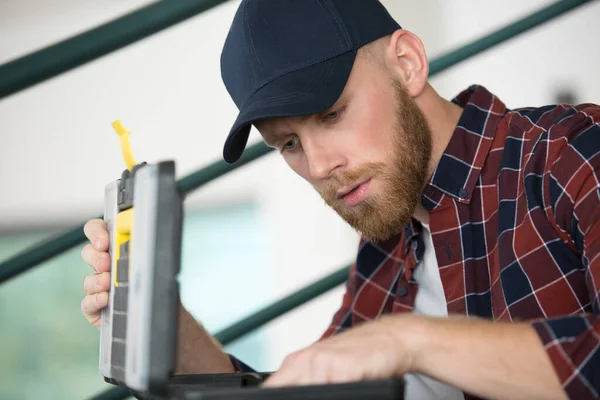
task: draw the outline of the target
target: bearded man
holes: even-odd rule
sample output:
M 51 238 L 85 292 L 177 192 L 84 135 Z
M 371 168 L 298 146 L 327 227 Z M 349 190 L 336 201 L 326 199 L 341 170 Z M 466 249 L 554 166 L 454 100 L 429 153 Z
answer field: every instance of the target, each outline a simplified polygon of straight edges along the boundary
M 225 161 L 234 162 L 243 154 L 252 126 L 301 178 L 305 179 L 340 216 L 361 234 L 359 250 L 350 272 L 341 307 L 320 341 L 287 357 L 279 369 L 263 384 L 267 387 L 345 382 L 402 376 L 406 379 L 406 399 L 440 398 L 575 399 L 597 398 L 600 392 L 600 106 L 589 104 L 509 109 L 483 86 L 473 85 L 449 101 L 439 96 L 428 81 L 428 61 L 420 38 L 400 26 L 377 0 L 242 0 L 234 18 L 222 52 L 221 67 L 224 84 L 240 112 L 223 146 Z M 224 352 L 219 344 L 182 308 L 177 373 L 186 374 L 251 371 L 247 365 Z M 82 312 L 97 327 L 101 310 L 108 303 L 108 236 L 103 221 L 91 220 L 84 229 L 91 242 L 83 248 L 82 257 L 96 272 L 86 278 Z

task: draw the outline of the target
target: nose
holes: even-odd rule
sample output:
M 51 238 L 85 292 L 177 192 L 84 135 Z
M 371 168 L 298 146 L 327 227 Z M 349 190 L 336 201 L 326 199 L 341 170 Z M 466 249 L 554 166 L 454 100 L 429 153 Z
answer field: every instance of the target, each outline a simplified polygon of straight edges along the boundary
M 338 147 L 331 143 L 323 143 L 312 140 L 308 143 L 303 143 L 306 158 L 307 158 L 310 176 L 314 180 L 322 180 L 330 178 L 336 169 L 343 166 L 343 157 Z

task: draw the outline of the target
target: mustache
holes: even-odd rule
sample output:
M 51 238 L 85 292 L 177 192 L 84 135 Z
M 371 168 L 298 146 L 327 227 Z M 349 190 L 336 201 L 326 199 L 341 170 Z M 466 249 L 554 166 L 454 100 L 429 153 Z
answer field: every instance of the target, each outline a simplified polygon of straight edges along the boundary
M 325 182 L 319 187 L 313 186 L 320 194 L 326 202 L 331 203 L 336 200 L 337 193 L 341 188 L 355 183 L 367 177 L 371 178 L 381 172 L 384 169 L 385 163 L 368 163 L 350 171 L 344 171 L 337 174 Z

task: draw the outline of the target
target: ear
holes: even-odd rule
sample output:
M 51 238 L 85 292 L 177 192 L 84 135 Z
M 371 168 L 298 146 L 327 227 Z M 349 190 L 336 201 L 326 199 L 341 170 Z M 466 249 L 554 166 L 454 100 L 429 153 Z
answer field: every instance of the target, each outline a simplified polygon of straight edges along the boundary
M 429 65 L 424 47 L 420 39 L 414 33 L 401 29 L 394 32 L 391 36 L 386 49 L 385 59 L 389 69 L 393 74 L 403 82 L 410 96 L 414 98 L 420 95 L 426 86 L 429 72 Z

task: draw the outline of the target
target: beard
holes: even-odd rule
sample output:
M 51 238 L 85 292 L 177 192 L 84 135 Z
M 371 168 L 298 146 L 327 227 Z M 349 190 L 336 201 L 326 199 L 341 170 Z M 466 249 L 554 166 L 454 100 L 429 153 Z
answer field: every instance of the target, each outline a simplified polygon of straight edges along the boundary
M 386 161 L 366 164 L 352 171 L 347 171 L 338 175 L 322 187 L 319 192 L 322 198 L 351 226 L 361 234 L 364 239 L 376 242 L 387 240 L 404 229 L 410 220 L 421 198 L 422 191 L 428 178 L 428 168 L 431 155 L 431 132 L 423 113 L 406 91 L 401 82 L 392 81 L 395 93 L 396 117 L 393 127 L 391 153 Z M 351 185 L 363 178 L 370 178 L 379 185 L 367 199 L 354 207 L 349 207 L 337 199 L 337 192 L 341 187 Z

